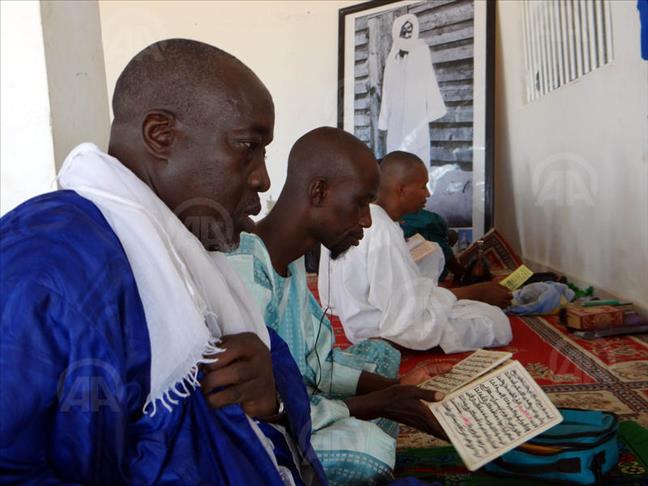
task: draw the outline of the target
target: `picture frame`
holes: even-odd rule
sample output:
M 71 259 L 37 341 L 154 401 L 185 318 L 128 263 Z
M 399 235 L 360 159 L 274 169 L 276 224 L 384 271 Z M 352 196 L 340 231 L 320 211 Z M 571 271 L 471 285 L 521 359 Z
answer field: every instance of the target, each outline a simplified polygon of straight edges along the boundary
M 428 167 L 430 196 L 425 208 L 438 213 L 460 234 L 459 249 L 482 236 L 493 226 L 494 216 L 494 104 L 495 6 L 493 0 L 372 0 L 339 10 L 338 75 L 338 127 L 352 133 L 369 145 L 379 159 L 392 150 L 403 150 L 417 154 Z

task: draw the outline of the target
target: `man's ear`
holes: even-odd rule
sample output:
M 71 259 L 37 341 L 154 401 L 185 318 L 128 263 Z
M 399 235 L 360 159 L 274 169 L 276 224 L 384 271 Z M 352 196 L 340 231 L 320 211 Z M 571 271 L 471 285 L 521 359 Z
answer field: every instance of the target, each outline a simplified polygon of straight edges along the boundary
M 170 155 L 172 146 L 175 140 L 176 134 L 176 118 L 172 113 L 162 110 L 153 110 L 146 114 L 142 127 L 142 134 L 143 140 L 148 152 L 157 159 L 167 160 Z
M 313 207 L 321 207 L 325 200 L 328 195 L 329 189 L 328 183 L 326 179 L 321 177 L 313 179 L 309 184 L 308 189 L 308 195 L 310 203 Z
M 397 192 L 399 199 L 403 197 L 406 191 L 406 186 L 405 184 L 399 183 L 397 186 Z

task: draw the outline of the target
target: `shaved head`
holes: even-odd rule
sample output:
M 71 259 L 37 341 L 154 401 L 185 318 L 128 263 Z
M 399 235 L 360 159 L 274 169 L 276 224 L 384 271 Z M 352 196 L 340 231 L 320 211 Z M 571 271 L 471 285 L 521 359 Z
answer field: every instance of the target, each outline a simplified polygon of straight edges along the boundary
M 152 44 L 141 51 L 128 63 L 118 79 L 115 88 L 112 103 L 115 120 L 121 123 L 132 121 L 138 122 L 148 111 L 155 109 L 168 111 L 181 119 L 189 117 L 196 121 L 203 122 L 207 115 L 206 110 L 205 97 L 226 109 L 234 109 L 236 95 L 253 85 L 263 86 L 254 73 L 234 56 L 218 48 L 198 41 L 186 39 L 167 39 Z M 234 73 L 238 74 L 236 83 L 231 82 Z M 240 83 L 242 78 L 248 78 L 245 83 Z
M 381 178 L 381 185 L 389 185 L 406 183 L 414 175 L 422 171 L 427 171 L 424 163 L 419 157 L 411 153 L 402 151 L 393 151 L 385 156 L 380 162 Z
M 415 212 L 423 208 L 430 194 L 427 188 L 428 178 L 427 167 L 419 157 L 411 153 L 400 151 L 395 151 L 385 155 L 380 164 L 381 176 L 379 194 L 379 203 L 396 222 L 404 215 Z
M 238 246 L 240 231 L 254 227 L 250 216 L 261 211 L 258 193 L 268 190 L 270 183 L 265 165 L 265 148 L 274 138 L 274 106 L 269 92 L 253 72 L 233 56 L 215 47 L 198 41 L 183 39 L 170 39 L 157 42 L 140 51 L 126 66 L 118 79 L 113 96 L 114 118 L 111 129 L 109 152 L 146 184 L 209 250 L 226 250 Z
M 357 245 L 363 236 L 363 229 L 371 225 L 369 205 L 377 197 L 380 175 L 378 164 L 373 153 L 362 141 L 342 130 L 330 127 L 320 127 L 307 133 L 297 140 L 289 155 L 287 178 L 279 199 L 267 218 L 258 225 L 266 243 L 278 232 L 277 227 L 283 227 L 285 234 L 274 247 L 275 254 L 287 251 L 286 240 L 293 239 L 322 244 L 330 250 L 333 257 L 341 254 L 353 245 Z M 288 263 L 304 253 L 289 254 Z
M 354 136 L 340 129 L 329 127 L 321 127 L 310 131 L 301 137 L 293 146 L 289 155 L 286 184 L 291 190 L 298 187 L 305 188 L 308 182 L 314 178 L 318 177 L 326 179 L 331 186 L 357 176 L 368 171 L 377 173 L 378 167 L 377 162 L 371 150 L 362 142 Z

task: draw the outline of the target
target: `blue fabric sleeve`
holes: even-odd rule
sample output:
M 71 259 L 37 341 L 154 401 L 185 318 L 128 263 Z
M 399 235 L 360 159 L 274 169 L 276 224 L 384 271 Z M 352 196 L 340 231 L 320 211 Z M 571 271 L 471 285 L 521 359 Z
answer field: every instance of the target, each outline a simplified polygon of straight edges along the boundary
M 2 473 L 2 481 L 26 483 L 53 484 L 58 482 L 56 471 L 50 465 L 47 449 L 51 446 L 45 433 L 56 426 L 51 421 L 60 396 L 64 396 L 64 389 L 58 390 L 61 374 L 69 361 L 69 353 L 66 345 L 69 341 L 69 336 L 62 324 L 68 319 L 79 320 L 83 319 L 69 310 L 51 290 L 30 282 L 22 282 L 18 287 L 13 289 L 2 307 L 2 339 L 0 343 L 0 382 L 2 389 L 0 396 L 0 469 Z M 77 399 L 83 399 L 83 394 L 90 391 L 83 385 L 90 380 L 75 380 Z M 87 414 L 83 425 L 91 430 L 95 425 L 92 414 Z M 30 393 L 31 387 L 37 387 L 39 393 Z M 21 316 L 20 320 L 4 318 L 10 316 Z M 99 369 L 97 377 L 105 375 Z M 75 430 L 80 435 L 84 435 L 83 430 Z M 70 403 L 75 398 L 69 394 Z M 90 443 L 89 447 L 100 445 Z
M 0 222 L 0 483 L 39 484 L 259 484 L 283 485 L 281 478 L 238 404 L 216 410 L 209 408 L 199 388 L 169 411 L 161 410 L 153 417 L 142 414 L 142 408 L 149 391 L 150 351 L 146 319 L 130 266 L 118 239 L 96 207 L 71 191 L 60 191 L 34 199 L 1 218 Z M 288 397 L 287 410 L 307 456 L 310 449 L 309 402 L 297 368 L 284 344 L 273 342 L 272 356 L 278 388 Z M 313 467 L 321 469 L 315 457 Z
M 118 240 L 97 209 L 88 201 L 69 191 L 61 191 L 33 199 L 1 218 L 0 259 L 2 271 L 0 309 L 0 460 L 3 480 L 42 482 L 47 477 L 82 483 L 95 478 L 115 478 L 114 472 L 121 470 L 124 456 L 127 452 L 126 421 L 141 405 L 142 396 L 148 391 L 148 335 L 135 283 Z

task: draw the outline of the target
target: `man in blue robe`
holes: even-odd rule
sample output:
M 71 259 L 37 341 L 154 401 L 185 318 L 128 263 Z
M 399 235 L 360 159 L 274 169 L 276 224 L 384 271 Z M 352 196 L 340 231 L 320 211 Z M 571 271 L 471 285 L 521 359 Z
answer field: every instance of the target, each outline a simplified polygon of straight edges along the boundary
M 250 215 L 259 212 L 258 193 L 270 187 L 263 157 L 274 131 L 274 109 L 270 95 L 257 77 L 238 60 L 213 46 L 175 38 L 150 45 L 131 60 L 117 82 L 113 100 L 114 119 L 107 155 L 91 144 L 79 145 L 66 160 L 58 179 L 64 190 L 39 196 L 18 207 L 0 220 L 1 289 L 0 314 L 0 482 L 51 484 L 324 484 L 326 480 L 310 444 L 309 401 L 298 369 L 284 341 L 263 326 L 262 318 L 226 265 L 219 250 L 236 248 L 240 232 L 251 225 Z

